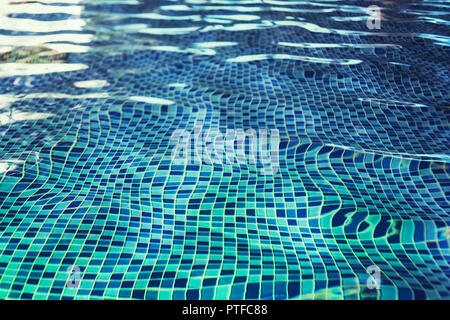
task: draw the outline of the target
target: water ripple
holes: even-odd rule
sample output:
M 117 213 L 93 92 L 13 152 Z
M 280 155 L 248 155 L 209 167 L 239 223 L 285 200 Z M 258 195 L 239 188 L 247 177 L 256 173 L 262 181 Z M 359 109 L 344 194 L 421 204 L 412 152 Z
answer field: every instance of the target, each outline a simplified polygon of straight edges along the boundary
M 28 0 L 0 0 L 0 299 L 71 299 L 75 298 L 172 299 L 449 299 L 449 214 L 448 185 L 450 180 L 449 51 L 450 5 L 445 1 L 239 0 Z M 200 136 L 259 131 L 278 132 L 277 174 L 261 175 L 265 163 L 176 163 L 171 154 L 183 141 L 174 139 L 175 132 L 187 135 L 195 147 Z M 83 273 L 81 288 L 67 288 L 65 269 L 79 265 Z M 374 266 L 383 269 L 380 290 L 367 288 L 367 269 Z M 379 29 L 370 23 L 372 3 L 380 6 Z

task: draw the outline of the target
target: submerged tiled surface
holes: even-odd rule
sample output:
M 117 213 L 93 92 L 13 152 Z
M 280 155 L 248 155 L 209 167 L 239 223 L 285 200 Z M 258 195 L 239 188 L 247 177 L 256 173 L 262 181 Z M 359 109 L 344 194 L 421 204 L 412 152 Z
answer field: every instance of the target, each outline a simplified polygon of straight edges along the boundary
M 157 2 L 102 4 L 94 1 L 72 4 L 48 5 L 57 14 L 10 14 L 8 19 L 58 20 L 70 22 L 58 29 L 0 30 L 0 45 L 23 44 L 20 36 L 52 38 L 69 31 L 63 38 L 78 51 L 88 47 L 88 51 L 28 60 L 22 68 L 46 64 L 88 67 L 76 71 L 26 74 L 13 64 L 24 56 L 20 52 L 3 57 L 0 73 L 0 298 L 19 299 L 129 298 L 144 299 L 275 299 L 319 298 L 338 299 L 446 299 L 450 298 L 449 237 L 449 67 L 448 8 L 438 3 L 382 4 L 386 9 L 380 30 L 367 30 L 363 10 L 370 2 L 228 1 Z M 203 120 L 205 129 L 278 129 L 280 133 L 280 169 L 276 175 L 260 175 L 258 165 L 176 165 L 170 156 L 175 144 L 169 138 L 176 129 L 192 130 L 196 120 Z M 381 268 L 381 290 L 368 289 L 366 269 L 373 264 Z M 79 266 L 82 279 L 77 288 L 66 287 L 69 267 Z M 88 23 L 79 30 L 74 13 L 80 5 L 84 6 L 81 17 Z M 142 96 L 170 100 L 173 104 L 142 102 Z

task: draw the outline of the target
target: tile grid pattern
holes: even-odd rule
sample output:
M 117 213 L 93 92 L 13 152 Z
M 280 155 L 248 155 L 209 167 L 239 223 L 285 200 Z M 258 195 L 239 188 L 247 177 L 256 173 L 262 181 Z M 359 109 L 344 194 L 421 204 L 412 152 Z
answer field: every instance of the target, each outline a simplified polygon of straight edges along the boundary
M 447 74 L 438 68 L 448 69 L 448 62 L 438 58 L 449 50 L 419 37 L 413 39 L 377 37 L 369 38 L 376 43 L 397 42 L 403 48 L 359 49 L 354 46 L 367 43 L 363 36 L 309 32 L 294 25 L 238 31 L 220 30 L 179 35 L 152 35 L 150 39 L 163 45 L 177 43 L 178 48 L 193 48 L 193 43 L 219 41 L 237 42 L 242 45 L 214 49 L 215 55 L 149 50 L 119 51 L 113 55 L 101 50 L 67 56 L 70 63 L 87 63 L 87 70 L 32 76 L 31 88 L 22 84 L 21 77 L 4 77 L 0 86 L 3 95 L 22 95 L 10 104 L 8 110 L 52 114 L 48 119 L 20 121 L 1 126 L 0 160 L 11 168 L 0 174 L 0 299 L 106 299 L 292 299 L 301 298 L 396 299 L 449 298 L 449 180 L 448 153 L 449 148 Z M 170 158 L 175 144 L 170 138 L 175 129 L 193 130 L 196 121 L 204 120 L 204 129 L 218 128 L 223 132 L 229 128 L 278 128 L 281 137 L 279 173 L 273 176 L 259 175 L 260 164 L 179 165 Z M 281 21 L 291 15 L 330 28 L 353 29 L 364 24 L 333 22 L 329 14 L 280 13 L 264 5 L 260 20 Z M 237 63 L 225 60 L 263 53 L 334 59 L 332 64 L 286 58 Z M 350 43 L 349 47 L 316 49 L 273 45 L 279 43 Z M 381 269 L 381 290 L 370 290 L 366 285 L 368 266 L 375 265 Z M 99 89 L 74 87 L 73 82 L 104 78 L 110 85 Z M 69 267 L 80 266 L 80 288 L 66 287 Z M 170 106 L 133 101 L 132 96 L 159 97 L 176 102 Z M 100 8 L 127 12 L 141 9 L 92 5 L 86 14 L 100 14 Z M 404 33 L 408 29 L 402 24 L 390 23 L 381 30 L 388 33 Z M 49 90 L 71 96 L 36 98 L 35 94 Z M 151 21 L 151 27 L 168 27 L 166 20 Z M 364 61 L 350 66 L 338 63 L 353 58 Z M 82 98 L 91 93 L 106 93 L 106 97 Z M 162 11 L 179 18 L 187 12 Z M 428 24 L 413 23 L 412 27 L 428 29 Z M 205 7 L 190 7 L 197 11 L 212 13 Z M 192 22 L 170 22 L 175 25 L 191 26 Z M 394 65 L 388 61 L 400 61 L 410 67 Z M 298 5 L 288 7 L 306 10 L 310 7 Z M 136 41 L 145 36 L 130 35 Z M 98 48 L 108 44 L 97 41 Z M 119 25 L 133 23 L 125 19 Z

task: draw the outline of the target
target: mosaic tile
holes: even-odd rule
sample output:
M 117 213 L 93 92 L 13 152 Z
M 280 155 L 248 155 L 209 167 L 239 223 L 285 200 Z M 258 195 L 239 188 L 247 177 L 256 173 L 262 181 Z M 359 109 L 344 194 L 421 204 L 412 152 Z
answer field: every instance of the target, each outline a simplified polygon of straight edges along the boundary
M 448 7 L 439 3 L 384 3 L 380 30 L 367 29 L 366 1 L 321 1 L 308 3 L 296 1 L 66 1 L 43 4 L 7 4 L 0 23 L 0 121 L 0 299 L 450 299 L 449 202 L 450 168 Z M 278 130 L 280 137 L 277 174 L 261 175 L 262 163 L 176 163 L 171 154 L 178 143 L 171 138 L 176 129 L 193 133 L 200 122 L 202 130 Z M 371 267 L 379 271 L 379 282 L 371 283 Z M 33 29 L 21 19 L 30 19 Z

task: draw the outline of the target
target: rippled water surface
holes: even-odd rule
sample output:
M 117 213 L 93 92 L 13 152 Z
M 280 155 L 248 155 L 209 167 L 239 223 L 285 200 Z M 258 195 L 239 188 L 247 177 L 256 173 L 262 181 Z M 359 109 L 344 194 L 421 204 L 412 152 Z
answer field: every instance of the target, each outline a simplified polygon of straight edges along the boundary
M 18 299 L 105 298 L 172 299 L 450 299 L 449 209 L 450 111 L 450 5 L 448 1 L 354 1 L 202 0 L 176 1 L 116 0 L 0 0 L 0 298 Z M 171 155 L 178 142 L 172 138 L 178 128 L 192 133 L 200 123 L 202 130 L 279 130 L 279 170 L 273 174 L 261 174 L 262 163 L 176 163 Z M 381 7 L 380 29 L 368 28 L 369 5 Z

